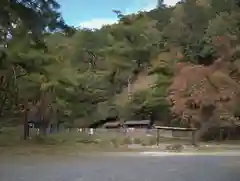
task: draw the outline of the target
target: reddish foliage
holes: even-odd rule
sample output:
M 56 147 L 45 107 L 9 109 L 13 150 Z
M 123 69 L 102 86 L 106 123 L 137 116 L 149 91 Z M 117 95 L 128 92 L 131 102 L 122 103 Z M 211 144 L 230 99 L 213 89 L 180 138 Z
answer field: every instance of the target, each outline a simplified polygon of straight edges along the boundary
M 177 63 L 174 68 L 175 72 L 175 77 L 172 84 L 169 89 L 169 93 L 168 100 L 172 102 L 172 112 L 180 117 L 182 117 L 187 114 L 187 115 L 191 115 L 192 119 L 198 122 L 201 121 L 201 107 L 208 104 L 213 104 L 217 106 L 216 111 L 220 110 L 223 112 L 229 112 L 235 102 L 239 89 L 236 85 L 234 81 L 232 82 L 229 76 L 229 71 L 226 65 L 221 61 L 221 57 L 212 65 L 207 67 L 199 65 L 195 65 L 187 63 Z M 193 105 L 190 108 L 189 105 Z

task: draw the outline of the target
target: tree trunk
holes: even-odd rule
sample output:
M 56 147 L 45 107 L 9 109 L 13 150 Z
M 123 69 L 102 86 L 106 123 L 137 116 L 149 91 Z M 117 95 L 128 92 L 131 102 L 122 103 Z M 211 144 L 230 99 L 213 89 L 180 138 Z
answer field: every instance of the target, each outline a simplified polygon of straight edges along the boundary
M 128 81 L 128 100 L 131 100 L 132 96 L 132 85 L 131 76 L 129 76 Z
M 27 109 L 24 114 L 25 114 L 24 117 L 24 123 L 23 130 L 24 134 L 23 132 L 24 136 L 24 140 L 27 140 L 29 137 L 29 128 L 27 116 L 28 112 Z
M 53 124 L 50 124 L 50 128 L 49 132 L 50 134 L 54 132 L 54 128 Z
M 24 140 L 28 140 L 29 136 L 29 128 L 28 124 L 25 124 L 24 122 Z
M 195 131 L 193 136 L 192 143 L 193 145 L 198 147 L 199 146 L 199 142 L 201 138 L 204 134 L 205 133 L 209 130 L 208 129 L 212 127 L 212 123 L 209 121 L 205 121 L 207 122 L 202 122 L 201 127 L 197 130 Z
M 46 130 L 47 128 L 45 124 L 42 124 L 40 127 L 39 132 L 40 130 L 40 136 L 46 136 Z
M 57 132 L 61 131 L 60 130 L 60 122 L 58 120 L 57 124 L 56 129 L 57 127 Z

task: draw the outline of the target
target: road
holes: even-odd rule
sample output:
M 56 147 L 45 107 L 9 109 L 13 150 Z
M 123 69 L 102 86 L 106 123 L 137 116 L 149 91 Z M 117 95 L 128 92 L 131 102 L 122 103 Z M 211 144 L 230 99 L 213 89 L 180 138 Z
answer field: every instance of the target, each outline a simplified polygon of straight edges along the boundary
M 240 174 L 239 170 L 240 166 L 240 156 L 205 156 L 207 155 L 198 156 L 194 155 L 190 156 L 155 156 L 153 157 L 148 155 L 142 156 L 108 156 L 103 156 L 80 157 L 58 158 L 47 158 L 43 157 L 33 158 L 29 157 L 26 159 L 22 157 L 16 158 L 7 158 L 0 161 L 0 181 L 79 181 L 240 181 Z

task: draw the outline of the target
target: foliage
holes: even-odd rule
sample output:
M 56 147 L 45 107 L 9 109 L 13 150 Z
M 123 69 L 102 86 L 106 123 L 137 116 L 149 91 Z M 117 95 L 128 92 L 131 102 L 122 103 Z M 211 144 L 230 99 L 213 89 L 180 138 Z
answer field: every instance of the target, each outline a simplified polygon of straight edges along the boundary
M 197 96 L 188 96 L 191 91 L 199 95 L 200 88 L 206 89 L 211 92 L 203 94 L 206 100 L 216 99 L 223 96 L 222 92 L 214 94 L 214 84 L 221 90 L 227 83 L 229 92 L 234 91 L 237 96 L 240 75 L 236 69 L 238 62 L 235 49 L 239 42 L 239 21 L 240 15 L 239 7 L 234 5 L 237 1 L 214 0 L 200 1 L 190 0 L 184 1 L 172 7 L 167 7 L 160 0 L 157 8 L 149 12 L 141 12 L 130 15 L 124 15 L 118 10 L 114 11 L 119 19 L 118 23 L 111 25 L 105 26 L 98 30 L 84 29 L 75 30 L 65 24 L 59 11 L 59 6 L 54 0 L 48 1 L 43 0 L 31 1 L 5 1 L 0 2 L 1 14 L 0 25 L 2 29 L 0 42 L 2 46 L 0 58 L 0 112 L 2 121 L 14 117 L 23 118 L 23 110 L 27 109 L 27 104 L 31 102 L 30 110 L 39 105 L 42 116 L 46 116 L 46 112 L 51 109 L 51 119 L 48 124 L 52 123 L 58 120 L 64 121 L 68 128 L 78 125 L 86 126 L 96 121 L 107 117 L 111 108 L 120 108 L 125 118 L 134 119 L 151 118 L 168 125 L 173 114 L 181 117 L 182 112 L 190 110 L 184 105 L 191 99 L 203 101 Z M 176 99 L 182 109 L 178 112 L 168 101 L 169 92 L 174 87 Z M 134 87 L 132 100 L 128 100 L 128 87 Z M 232 102 L 231 106 L 226 109 L 228 113 L 232 113 L 236 102 Z M 156 77 L 149 85 L 144 83 L 151 75 Z M 192 89 L 193 85 L 198 86 L 197 91 Z M 215 60 L 220 58 L 223 63 L 219 63 Z M 185 83 L 183 87 L 179 86 L 179 82 Z M 140 76 L 148 71 L 149 75 Z M 210 79 L 204 83 L 206 77 Z M 231 100 L 239 100 L 231 97 Z

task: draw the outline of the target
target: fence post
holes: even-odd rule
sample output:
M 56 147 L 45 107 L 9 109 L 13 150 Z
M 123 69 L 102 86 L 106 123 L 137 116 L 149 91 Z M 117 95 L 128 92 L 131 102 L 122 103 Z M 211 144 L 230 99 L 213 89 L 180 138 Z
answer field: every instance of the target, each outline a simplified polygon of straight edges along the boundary
M 192 130 L 192 134 L 191 137 L 192 135 L 191 140 L 192 145 L 196 146 L 198 143 L 197 143 L 195 138 L 196 134 L 196 131 L 198 130 Z
M 159 129 L 157 127 L 157 146 L 159 146 L 160 138 Z

